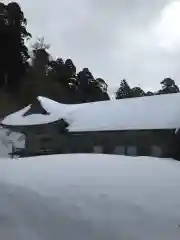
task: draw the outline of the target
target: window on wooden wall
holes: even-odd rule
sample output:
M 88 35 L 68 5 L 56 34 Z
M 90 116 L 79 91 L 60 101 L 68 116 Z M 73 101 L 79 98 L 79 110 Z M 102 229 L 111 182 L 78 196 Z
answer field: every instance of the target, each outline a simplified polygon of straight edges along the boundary
M 127 150 L 126 155 L 131 156 L 137 156 L 137 147 L 135 146 L 127 146 Z
M 155 157 L 159 157 L 162 156 L 162 150 L 160 146 L 152 146 L 151 149 L 151 155 Z
M 103 147 L 101 146 L 94 146 L 93 148 L 93 152 L 98 153 L 102 153 L 103 151 Z
M 121 155 L 125 155 L 125 146 L 116 146 L 114 150 L 114 154 Z

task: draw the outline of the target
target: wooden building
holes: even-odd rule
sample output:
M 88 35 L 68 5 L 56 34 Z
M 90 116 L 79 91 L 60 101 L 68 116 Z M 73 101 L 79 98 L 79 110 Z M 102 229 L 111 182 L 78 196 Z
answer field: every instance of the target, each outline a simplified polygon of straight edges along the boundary
M 39 106 L 29 106 L 15 113 L 8 116 L 2 121 L 2 125 L 14 131 L 23 133 L 26 137 L 25 149 L 21 151 L 21 156 L 30 156 L 44 154 L 69 153 L 99 153 L 114 154 L 134 156 L 144 156 L 165 157 L 179 159 L 180 151 L 178 147 L 180 143 L 179 136 L 180 116 L 180 106 L 177 104 L 180 99 L 180 93 L 147 97 L 119 100 L 114 100 L 102 102 L 71 105 L 61 104 L 39 96 Z

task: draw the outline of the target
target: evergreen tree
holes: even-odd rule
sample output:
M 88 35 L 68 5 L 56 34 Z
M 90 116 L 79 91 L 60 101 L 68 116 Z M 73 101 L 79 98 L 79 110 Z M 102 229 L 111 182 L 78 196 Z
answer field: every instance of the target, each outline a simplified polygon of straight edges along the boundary
M 102 92 L 106 92 L 107 93 L 108 86 L 106 82 L 101 78 L 97 78 L 96 81 L 98 86 L 101 90 Z
M 179 92 L 179 88 L 176 84 L 174 80 L 170 78 L 165 78 L 161 83 L 162 87 L 158 92 L 157 94 L 164 94 L 175 93 Z
M 7 46 L 9 40 L 8 39 L 9 35 L 8 37 L 7 17 L 7 12 L 5 4 L 1 3 L 0 4 L 0 67 L 0 88 L 4 86 L 6 82 L 7 78 L 7 69 L 8 59 L 9 57 L 7 52 L 8 46 L 8 44 Z
M 131 88 L 125 79 L 123 79 L 120 84 L 120 86 L 117 91 L 116 94 L 116 99 L 132 98 L 137 97 L 149 96 L 153 96 L 155 94 L 152 92 L 148 91 L 147 93 L 142 89 L 139 87 L 135 87 Z
M 38 95 L 44 95 L 51 97 L 56 95 L 59 90 L 60 99 L 65 99 L 62 101 L 68 101 L 69 98 L 73 103 L 109 100 L 107 92 L 108 87 L 105 81 L 101 78 L 95 79 L 89 69 L 85 68 L 77 74 L 76 71 L 76 67 L 71 59 L 66 59 L 65 61 L 61 58 L 54 60 L 50 59 L 50 54 L 48 53 L 49 45 L 44 43 L 44 38 L 39 38 L 33 46 L 33 55 L 31 60 L 31 64 L 29 64 L 29 56 L 27 47 L 25 45 L 25 40 L 32 36 L 26 31 L 27 21 L 18 3 L 13 2 L 6 5 L 1 3 L 0 4 L 0 62 L 1 66 L 0 73 L 0 88 L 7 85 L 7 90 L 10 90 L 10 93 L 17 93 L 17 91 L 23 91 L 17 95 L 22 96 L 27 99 L 26 103 L 33 99 Z
M 46 51 L 49 49 L 50 45 L 46 44 L 45 45 L 44 38 L 38 38 L 36 42 L 32 45 L 33 51 L 32 49 L 33 54 L 32 61 L 32 68 L 36 73 L 36 74 L 40 75 L 44 75 L 46 74 L 49 62 L 49 60 L 50 54 Z
M 123 79 L 120 84 L 120 86 L 116 93 L 116 99 L 120 99 L 129 98 L 133 97 L 133 93 L 131 88 L 125 79 Z
M 153 92 L 149 91 L 144 95 L 149 96 L 153 96 L 155 94 Z
M 95 79 L 92 74 L 89 70 L 88 68 L 84 68 L 83 70 L 78 73 L 77 78 L 77 82 L 79 83 L 78 88 L 78 94 L 80 97 L 82 102 L 88 102 L 99 101 L 108 100 L 110 99 L 107 93 L 107 85 L 103 79 L 99 78 Z
M 26 26 L 27 22 L 22 11 L 20 7 L 16 2 L 12 2 L 7 5 L 1 3 L 0 6 L 0 53 L 1 51 L 0 59 L 0 63 L 1 67 L 0 72 L 0 87 L 7 86 L 7 90 L 11 90 L 11 93 L 16 93 L 19 88 L 21 81 L 22 77 L 25 73 L 28 66 L 28 62 L 29 56 L 27 47 L 25 45 L 25 39 L 31 36 L 26 30 Z
M 6 12 L 5 21 L 7 32 L 8 37 L 7 46 L 7 62 L 7 67 L 6 71 L 7 77 L 7 82 L 9 89 L 10 87 L 11 92 L 13 92 L 18 89 L 19 86 L 21 82 L 22 77 L 25 73 L 27 68 L 28 68 L 28 64 L 27 60 L 28 60 L 30 56 L 29 56 L 27 47 L 25 45 L 25 39 L 27 39 L 31 37 L 30 33 L 28 33 L 26 29 L 27 21 L 20 7 L 16 2 L 11 2 L 13 3 L 9 3 L 6 7 Z
M 52 78 L 61 83 L 64 82 L 64 68 L 65 70 L 64 62 L 62 58 L 58 58 L 55 60 L 51 60 L 48 65 L 48 75 Z
M 142 97 L 146 95 L 144 91 L 139 87 L 136 87 L 132 88 L 132 96 L 135 97 Z

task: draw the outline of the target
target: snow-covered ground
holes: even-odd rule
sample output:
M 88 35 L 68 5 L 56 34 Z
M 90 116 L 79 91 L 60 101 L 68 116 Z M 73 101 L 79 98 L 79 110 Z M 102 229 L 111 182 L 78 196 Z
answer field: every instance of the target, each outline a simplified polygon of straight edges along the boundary
M 17 160 L 0 159 L 0 239 L 7 240 L 88 240 L 180 240 L 180 163 L 172 160 L 143 157 L 132 158 L 134 157 L 99 155 L 94 154 L 88 155 L 82 154 L 72 155 L 59 155 L 28 158 Z

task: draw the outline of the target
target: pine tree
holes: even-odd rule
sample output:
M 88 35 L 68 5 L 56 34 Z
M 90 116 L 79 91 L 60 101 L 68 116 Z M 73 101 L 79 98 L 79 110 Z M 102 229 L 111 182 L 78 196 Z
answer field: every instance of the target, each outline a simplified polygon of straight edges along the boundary
M 129 98 L 133 97 L 132 89 L 131 88 L 125 79 L 123 79 L 120 84 L 120 86 L 116 93 L 116 99 L 120 99 Z

